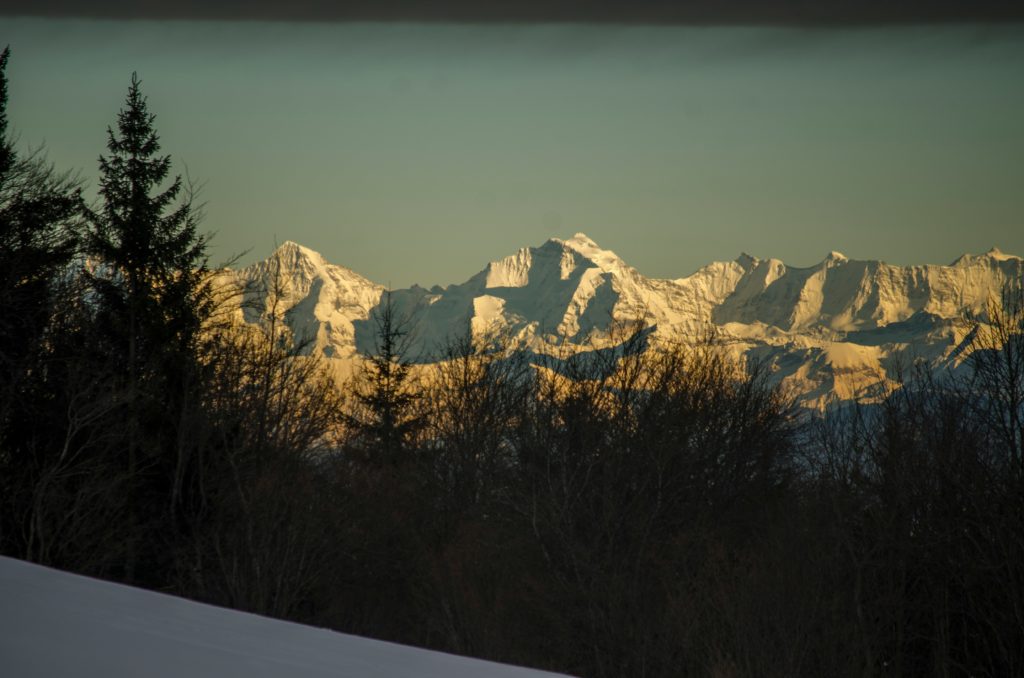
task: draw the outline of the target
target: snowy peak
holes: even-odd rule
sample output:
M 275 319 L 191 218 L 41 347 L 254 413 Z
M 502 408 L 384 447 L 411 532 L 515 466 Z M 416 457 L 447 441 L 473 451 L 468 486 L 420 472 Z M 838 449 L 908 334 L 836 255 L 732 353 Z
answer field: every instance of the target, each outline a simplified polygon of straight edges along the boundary
M 271 255 L 270 258 L 290 267 L 318 268 L 327 265 L 327 263 L 321 254 L 311 249 L 301 245 L 293 241 L 287 240 L 277 247 Z
M 277 247 L 265 262 L 261 262 L 266 270 L 264 274 L 275 276 L 301 286 L 310 284 L 314 279 L 322 275 L 326 269 L 330 266 L 322 256 L 317 252 L 292 241 L 286 241 Z
M 601 249 L 594 240 L 582 232 L 578 232 L 568 239 L 563 239 L 555 237 L 549 238 L 545 244 L 553 244 L 570 248 L 583 253 L 597 251 Z
M 954 267 L 969 266 L 980 263 L 985 263 L 990 264 L 998 262 L 1004 262 L 1021 261 L 1021 256 L 1004 253 L 997 247 L 994 246 L 984 253 L 979 255 L 965 253 L 955 260 L 949 265 Z
M 614 252 L 600 248 L 595 242 L 583 233 L 576 233 L 573 237 L 566 240 L 551 238 L 539 247 L 524 247 L 514 254 L 489 263 L 482 273 L 485 288 L 522 287 L 548 279 L 570 280 L 582 270 L 595 267 L 606 273 L 621 273 L 629 268 Z
M 627 267 L 620 257 L 610 250 L 603 249 L 593 240 L 584 233 L 579 232 L 565 241 L 555 238 L 550 239 L 547 244 L 559 246 L 567 250 L 578 254 L 606 272 L 616 272 Z
M 289 240 L 278 246 L 267 260 L 254 265 L 257 268 L 270 266 L 283 277 L 290 278 L 303 285 L 309 285 L 318 279 L 332 279 L 338 281 L 375 286 L 372 282 L 354 271 L 345 267 L 329 263 L 319 252 Z
M 298 256 L 296 255 L 322 257 L 319 253 L 294 241 L 286 240 L 279 245 L 271 256 Z
M 349 269 L 328 263 L 318 252 L 291 241 L 285 241 L 267 259 L 237 271 L 225 272 L 232 278 L 229 282 L 243 291 L 240 311 L 244 321 L 255 324 L 264 323 L 271 317 L 283 318 L 288 327 L 294 346 L 306 352 L 331 357 L 352 356 L 356 350 L 356 331 L 354 323 L 367 318 L 370 312 L 379 302 L 384 288 Z
M 1017 259 L 1018 261 L 1021 257 L 1004 253 L 997 247 L 994 246 L 983 255 L 997 261 L 1005 261 Z
M 596 243 L 583 232 L 577 232 L 572 237 L 565 241 L 566 244 L 575 248 L 584 248 L 599 249 Z

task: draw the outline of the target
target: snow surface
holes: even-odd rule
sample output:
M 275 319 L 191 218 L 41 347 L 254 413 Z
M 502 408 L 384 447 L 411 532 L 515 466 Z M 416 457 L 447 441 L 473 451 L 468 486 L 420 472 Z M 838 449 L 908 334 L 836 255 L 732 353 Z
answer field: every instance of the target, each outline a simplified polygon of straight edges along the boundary
M 288 678 L 466 678 L 470 677 L 525 678 L 559 675 L 357 637 L 206 605 L 170 596 L 75 575 L 0 556 L 0 675 L 21 678 L 72 676 L 79 678 L 112 678 L 145 676 L 149 678 L 229 678 L 233 676 Z

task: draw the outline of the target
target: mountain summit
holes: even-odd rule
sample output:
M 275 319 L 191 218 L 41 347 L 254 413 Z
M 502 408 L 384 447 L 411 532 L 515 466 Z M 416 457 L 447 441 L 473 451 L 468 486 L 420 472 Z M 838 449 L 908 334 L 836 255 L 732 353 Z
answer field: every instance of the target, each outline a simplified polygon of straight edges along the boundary
M 1024 277 L 1024 259 L 993 249 L 981 255 L 964 254 L 950 265 L 896 266 L 873 260 L 853 260 L 834 250 L 814 267 L 792 267 L 777 259 L 760 259 L 744 253 L 731 262 L 714 262 L 685 277 L 670 280 L 647 278 L 581 232 L 565 240 L 554 238 L 492 262 L 463 283 L 427 290 L 417 286 L 392 292 L 392 303 L 415 324 L 415 358 L 428 363 L 447 340 L 466 332 L 502 331 L 519 347 L 542 354 L 555 345 L 572 350 L 587 350 L 613 342 L 618 323 L 640 321 L 664 338 L 692 341 L 713 325 L 725 344 L 740 357 L 767 362 L 776 379 L 794 388 L 811 404 L 888 388 L 901 363 L 923 358 L 937 364 L 952 360 L 965 328 L 960 318 L 969 313 L 984 317 L 988 302 Z M 268 259 L 230 274 L 247 288 L 242 314 L 249 323 L 268 313 L 280 314 L 296 339 L 308 342 L 305 351 L 331 358 L 350 359 L 373 348 L 372 311 L 381 304 L 385 288 L 344 267 L 330 264 L 319 253 L 290 241 L 280 245 Z

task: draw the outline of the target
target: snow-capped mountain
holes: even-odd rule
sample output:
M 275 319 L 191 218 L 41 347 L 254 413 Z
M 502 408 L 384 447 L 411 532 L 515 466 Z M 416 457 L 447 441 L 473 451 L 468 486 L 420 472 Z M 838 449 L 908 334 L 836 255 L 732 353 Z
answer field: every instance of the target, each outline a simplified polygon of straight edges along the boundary
M 712 327 L 731 350 L 744 359 L 765 361 L 776 379 L 795 389 L 807 404 L 883 392 L 891 386 L 899 368 L 921 358 L 937 365 L 950 360 L 966 332 L 965 314 L 984 316 L 986 307 L 1009 284 L 1019 284 L 1024 276 L 1024 259 L 993 250 L 981 255 L 964 255 L 950 265 L 896 266 L 877 261 L 853 261 L 834 251 L 819 264 L 806 268 L 790 267 L 776 259 L 758 259 L 742 253 L 735 261 L 711 263 L 687 277 L 672 280 L 648 278 L 580 232 L 567 240 L 553 239 L 492 262 L 464 283 L 427 289 L 417 286 L 391 292 L 392 303 L 399 316 L 411 319 L 416 358 L 426 363 L 447 340 L 471 330 L 477 334 L 498 329 L 514 339 L 516 346 L 540 353 L 608 346 L 621 324 L 640 320 L 658 336 L 686 341 L 694 341 Z M 374 347 L 373 309 L 380 307 L 386 289 L 346 268 L 330 264 L 312 250 L 288 241 L 262 262 L 228 274 L 247 287 L 242 313 L 247 323 L 274 312 L 285 321 L 296 341 L 306 340 L 305 351 L 335 359 L 350 359 Z
M 288 240 L 276 249 L 268 259 L 229 274 L 244 292 L 240 304 L 245 321 L 255 323 L 268 316 L 275 316 L 283 319 L 290 330 L 294 341 L 308 344 L 302 351 L 332 358 L 348 358 L 356 355 L 356 335 L 354 323 L 365 322 L 373 308 L 378 305 L 385 288 L 346 268 L 330 264 L 318 253 Z

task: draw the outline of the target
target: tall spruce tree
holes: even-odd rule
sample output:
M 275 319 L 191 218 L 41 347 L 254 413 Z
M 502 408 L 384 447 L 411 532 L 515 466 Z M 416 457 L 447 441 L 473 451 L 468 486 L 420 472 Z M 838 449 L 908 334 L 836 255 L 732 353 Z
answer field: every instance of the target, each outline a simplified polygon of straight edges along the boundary
M 153 125 L 156 117 L 148 111 L 137 74 L 133 73 L 125 106 L 118 114 L 116 131 L 108 128 L 108 156 L 99 156 L 101 209 L 90 214 L 89 250 L 101 266 L 95 278 L 102 305 L 116 340 L 121 341 L 128 370 L 134 380 L 140 377 L 145 365 L 153 366 L 160 356 L 176 358 L 191 352 L 211 305 L 207 279 L 206 237 L 198 232 L 198 212 L 180 176 L 175 176 L 168 187 L 161 189 L 171 170 L 171 156 L 160 154 L 159 138 Z
M 160 154 L 160 142 L 137 75 L 133 73 L 125 104 L 118 114 L 116 130 L 108 128 L 108 155 L 99 157 L 101 206 L 89 214 L 88 250 L 94 261 L 93 282 L 97 298 L 96 333 L 103 338 L 102 352 L 117 357 L 121 366 L 116 377 L 125 396 L 119 424 L 124 439 L 118 449 L 132 486 L 125 537 L 130 542 L 123 579 L 151 585 L 162 585 L 175 535 L 184 529 L 182 488 L 187 486 L 196 461 L 195 442 L 190 436 L 198 406 L 198 344 L 202 327 L 212 308 L 206 253 L 207 237 L 197 232 L 199 214 L 192 201 L 192 193 L 177 175 L 163 188 L 170 174 L 171 156 Z

